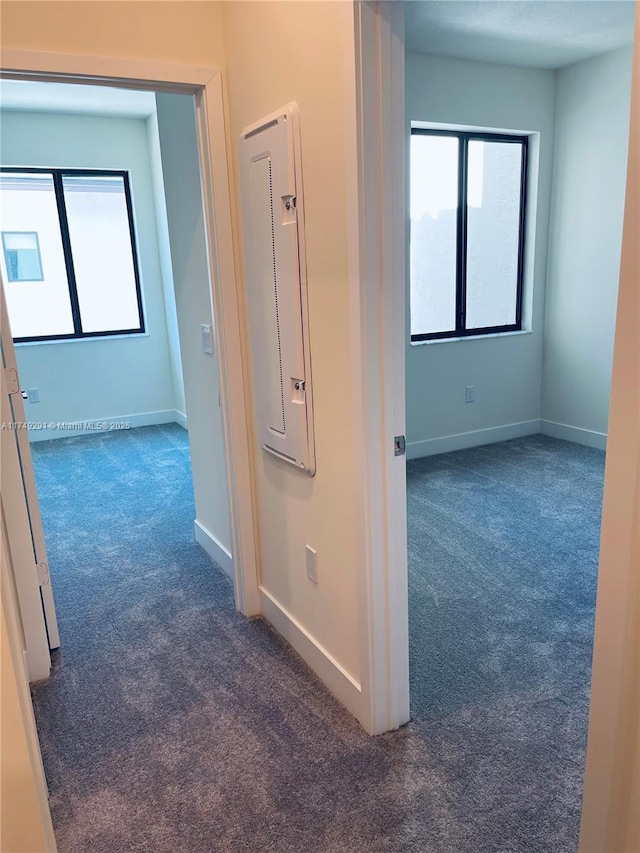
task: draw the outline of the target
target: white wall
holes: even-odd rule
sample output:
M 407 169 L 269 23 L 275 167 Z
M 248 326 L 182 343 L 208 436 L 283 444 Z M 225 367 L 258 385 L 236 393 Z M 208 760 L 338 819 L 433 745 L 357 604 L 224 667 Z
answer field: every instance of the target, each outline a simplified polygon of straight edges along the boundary
M 607 423 L 625 192 L 629 122 L 632 50 L 627 48 L 567 67 L 557 72 L 557 94 L 553 189 L 545 328 L 542 413 L 544 431 L 552 431 L 555 423 L 572 427 L 557 433 L 563 437 L 604 447 Z
M 231 570 L 231 544 L 226 456 L 219 398 L 219 368 L 217 354 L 203 353 L 200 332 L 201 324 L 213 325 L 212 296 L 210 289 L 196 130 L 194 97 L 186 95 L 156 94 L 157 115 L 177 314 L 184 378 L 184 389 L 189 432 L 197 522 L 196 529 L 198 540 L 227 571 Z
M 120 169 L 129 169 L 139 252 L 139 262 L 148 334 L 123 338 L 17 345 L 17 359 L 23 388 L 38 388 L 41 402 L 35 404 L 25 403 L 28 421 L 45 422 L 99 420 L 113 417 L 134 422 L 172 420 L 176 402 L 168 336 L 146 121 L 141 119 L 16 112 L 3 112 L 1 132 L 2 165 Z M 30 435 L 35 440 L 53 437 L 56 432 L 34 431 Z
M 160 146 L 157 114 L 155 113 L 146 120 L 147 128 L 158 236 L 159 257 L 162 276 L 164 296 L 167 333 L 172 372 L 175 408 L 179 415 L 179 419 L 183 426 L 186 424 L 186 406 L 182 365 L 179 338 L 175 289 L 173 278 L 170 244 Z
M 231 153 L 238 176 L 238 142 L 241 129 L 293 100 L 299 103 L 305 200 L 310 341 L 312 358 L 317 474 L 309 477 L 261 450 L 254 433 L 253 441 L 260 566 L 261 598 L 266 615 L 332 687 L 357 714 L 361 669 L 357 588 L 358 559 L 357 486 L 353 449 L 355 434 L 350 370 L 351 346 L 349 283 L 350 184 L 357 169 L 354 140 L 349 135 L 354 108 L 354 50 L 353 11 L 349 3 L 242 2 L 222 4 Z M 317 550 L 318 585 L 306 578 L 305 544 Z M 239 197 L 239 183 L 235 180 L 233 195 Z
M 525 262 L 524 324 L 530 334 L 413 345 L 407 344 L 406 379 L 408 456 L 419 456 L 537 431 L 540 412 L 544 300 L 552 162 L 554 105 L 554 71 L 527 69 L 426 55 L 408 54 L 406 58 L 406 113 L 408 138 L 411 120 L 534 132 L 530 145 L 530 176 L 539 168 L 537 197 L 529 191 L 527 234 L 530 253 Z M 466 385 L 475 385 L 476 402 L 465 404 Z

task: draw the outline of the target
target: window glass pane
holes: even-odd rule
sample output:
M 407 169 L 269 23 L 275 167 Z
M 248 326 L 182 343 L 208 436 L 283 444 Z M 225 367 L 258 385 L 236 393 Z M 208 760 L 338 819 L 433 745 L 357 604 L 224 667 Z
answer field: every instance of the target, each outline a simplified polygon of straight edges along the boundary
M 133 258 L 124 184 L 122 176 L 63 176 L 63 185 L 82 327 L 84 332 L 136 330 L 140 328 Z
M 468 167 L 467 286 L 466 327 L 470 329 L 514 324 L 516 320 L 516 307 L 519 245 L 522 145 L 517 143 L 470 140 L 468 148 Z
M 9 281 L 42 281 L 43 279 L 37 232 L 12 232 L 2 231 L 2 238 L 4 257 Z
M 410 252 L 410 285 L 411 335 L 456 330 L 456 251 L 458 180 L 458 139 L 453 137 L 412 134 L 410 156 L 410 207 L 411 229 Z
M 74 331 L 64 255 L 52 175 L 4 173 L 0 175 L 0 229 L 3 233 L 3 249 L 0 256 L 12 334 L 18 338 L 70 334 Z

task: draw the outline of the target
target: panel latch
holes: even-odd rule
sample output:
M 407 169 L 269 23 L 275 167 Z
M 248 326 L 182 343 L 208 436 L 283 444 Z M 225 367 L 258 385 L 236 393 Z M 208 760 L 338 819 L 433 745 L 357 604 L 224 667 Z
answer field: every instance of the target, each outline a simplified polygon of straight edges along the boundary
M 17 372 L 15 368 L 9 367 L 5 369 L 5 377 L 7 384 L 7 389 L 9 395 L 14 394 L 20 391 Z
M 38 563 L 36 567 L 39 586 L 44 586 L 48 584 L 50 579 L 49 571 L 47 562 L 42 561 Z
M 400 456 L 405 455 L 406 447 L 406 440 L 404 435 L 394 436 L 394 456 Z

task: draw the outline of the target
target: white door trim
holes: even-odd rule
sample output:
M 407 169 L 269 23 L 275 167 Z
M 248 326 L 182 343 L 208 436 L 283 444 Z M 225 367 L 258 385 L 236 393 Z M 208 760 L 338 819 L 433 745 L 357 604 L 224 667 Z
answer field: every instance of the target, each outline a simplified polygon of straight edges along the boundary
M 374 734 L 394 729 L 409 721 L 408 614 L 405 456 L 393 456 L 394 436 L 405 434 L 404 368 L 405 302 L 404 44 L 402 3 L 391 2 L 354 3 L 356 52 L 356 105 L 359 221 L 357 275 L 352 278 L 352 323 L 354 387 L 360 390 L 356 412 L 356 436 L 362 438 L 357 460 L 362 516 L 359 592 L 362 609 L 360 646 L 363 665 L 362 688 L 368 703 L 366 729 Z
M 259 613 L 254 512 L 252 495 L 245 378 L 232 227 L 227 152 L 221 74 L 217 68 L 101 56 L 87 56 L 14 49 L 2 51 L 0 75 L 34 80 L 92 84 L 194 94 L 196 98 L 199 149 L 201 164 L 207 240 L 216 339 L 218 343 L 222 416 L 228 464 L 228 480 L 236 606 L 247 617 Z
M 48 560 L 29 439 L 28 429 L 17 429 L 15 435 L 19 465 L 21 470 L 29 523 L 35 560 L 40 571 L 47 576 L 44 582 L 38 577 L 41 605 L 44 610 L 47 643 L 50 650 L 57 649 L 60 645 L 60 639 L 52 587 L 48 567 Z M 2 294 L 3 334 L 3 346 L 6 363 L 12 366 L 18 376 L 14 344 L 9 331 L 9 321 L 3 288 Z M 13 421 L 23 424 L 27 422 L 21 392 L 12 396 Z
M 9 424 L 22 424 L 25 419 L 20 391 L 10 386 L 7 380 L 9 370 L 13 375 L 14 381 L 18 378 L 3 285 L 0 277 L 0 338 L 2 342 L 2 356 L 0 360 L 0 404 L 2 427 L 0 438 L 1 503 L 5 519 L 12 570 L 11 581 L 19 607 L 23 649 L 29 681 L 37 681 L 48 679 L 50 672 L 50 653 L 37 568 L 36 546 L 34 542 L 20 455 L 20 441 L 19 430 L 9 428 Z
M 14 585 L 15 569 L 12 558 L 3 501 L 0 500 L 0 578 L 2 614 L 2 635 L 1 641 L 3 656 L 8 653 L 10 660 L 8 667 L 3 660 L 2 673 L 2 691 L 10 695 L 15 689 L 22 718 L 23 733 L 28 753 L 28 764 L 23 769 L 22 792 L 28 783 L 35 794 L 36 804 L 31 816 L 39 822 L 39 827 L 45 846 L 42 853 L 56 853 L 56 844 L 48 802 L 48 793 L 39 742 L 28 683 L 28 675 L 23 645 L 24 639 L 19 606 Z M 12 730 L 9 737 L 20 739 L 21 734 Z M 31 778 L 25 779 L 28 774 Z
M 204 193 L 205 221 L 211 280 L 213 284 L 213 313 L 220 374 L 221 399 L 226 449 L 235 594 L 237 609 L 247 617 L 258 616 L 261 612 L 258 584 L 256 526 L 251 475 L 250 422 L 246 399 L 246 378 L 239 296 L 240 291 L 237 280 L 232 229 L 229 162 L 225 129 L 222 82 L 220 73 L 216 72 L 196 95 L 196 116 Z

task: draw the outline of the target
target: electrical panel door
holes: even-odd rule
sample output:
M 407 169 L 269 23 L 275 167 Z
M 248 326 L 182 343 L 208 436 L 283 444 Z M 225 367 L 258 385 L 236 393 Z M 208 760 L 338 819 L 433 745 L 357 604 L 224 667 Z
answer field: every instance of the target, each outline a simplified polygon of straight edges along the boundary
M 310 354 L 308 323 L 306 268 L 304 254 L 304 215 L 298 106 L 292 103 L 245 129 L 241 135 L 240 150 L 247 293 L 258 439 L 263 449 L 312 476 L 315 472 Z

